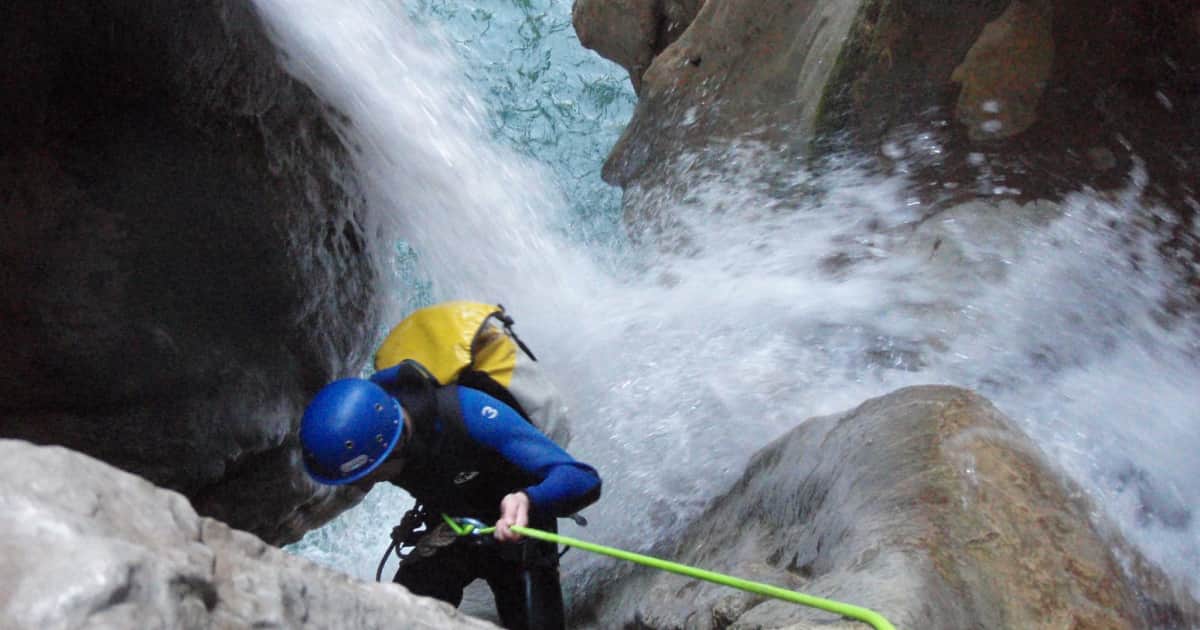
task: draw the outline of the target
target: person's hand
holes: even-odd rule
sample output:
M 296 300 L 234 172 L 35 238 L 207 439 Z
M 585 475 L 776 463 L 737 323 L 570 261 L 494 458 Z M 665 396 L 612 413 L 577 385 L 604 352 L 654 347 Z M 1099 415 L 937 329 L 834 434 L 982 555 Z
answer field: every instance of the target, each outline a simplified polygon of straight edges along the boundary
M 500 517 L 496 524 L 494 536 L 500 542 L 515 542 L 521 539 L 521 535 L 511 530 L 511 526 L 527 526 L 530 503 L 528 496 L 523 492 L 516 492 L 506 495 L 502 500 L 500 506 Z

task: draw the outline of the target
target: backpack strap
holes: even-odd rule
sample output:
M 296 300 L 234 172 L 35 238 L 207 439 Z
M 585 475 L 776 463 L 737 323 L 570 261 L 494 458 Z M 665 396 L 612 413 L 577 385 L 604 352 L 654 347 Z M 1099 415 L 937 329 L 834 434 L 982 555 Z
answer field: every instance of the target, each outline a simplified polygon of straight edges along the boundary
M 444 456 L 450 456 L 461 455 L 464 446 L 469 443 L 469 435 L 466 429 L 456 385 L 437 387 L 435 393 L 436 413 L 442 424 L 442 434 L 438 441 L 437 454 Z
M 413 435 L 408 438 L 413 447 L 407 448 L 408 456 L 417 459 L 423 459 L 425 455 L 436 450 L 439 445 L 440 440 L 435 429 L 435 420 L 437 416 L 437 382 L 428 371 L 419 362 L 409 359 L 388 370 L 388 377 L 379 382 L 389 394 L 398 398 L 412 422 Z
M 485 318 L 483 325 L 486 326 L 488 319 L 494 318 L 498 320 L 502 325 L 507 334 L 512 338 L 523 352 L 532 360 L 536 362 L 536 357 L 515 332 L 512 327 L 515 323 L 512 317 L 507 314 L 502 304 L 497 304 L 498 310 Z
M 509 390 L 483 371 L 468 368 L 462 371 L 458 378 L 458 385 L 481 391 L 499 400 L 515 410 L 521 416 L 532 424 L 530 416 Z

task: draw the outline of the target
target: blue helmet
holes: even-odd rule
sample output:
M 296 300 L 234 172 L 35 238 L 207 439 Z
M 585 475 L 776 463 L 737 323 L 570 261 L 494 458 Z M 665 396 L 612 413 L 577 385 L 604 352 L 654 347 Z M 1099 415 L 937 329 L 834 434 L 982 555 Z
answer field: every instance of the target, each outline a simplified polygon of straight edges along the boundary
M 339 485 L 353 482 L 367 475 L 382 463 L 395 448 L 404 431 L 403 415 L 399 402 L 378 385 L 366 379 L 348 378 L 330 383 L 320 390 L 307 407 L 303 416 L 299 433 L 305 470 L 315 480 L 324 484 Z

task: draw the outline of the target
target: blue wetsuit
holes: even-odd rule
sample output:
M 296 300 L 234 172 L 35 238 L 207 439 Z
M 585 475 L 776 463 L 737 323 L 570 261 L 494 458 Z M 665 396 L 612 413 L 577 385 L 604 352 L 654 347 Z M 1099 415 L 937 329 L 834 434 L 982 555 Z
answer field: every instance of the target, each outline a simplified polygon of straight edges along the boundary
M 530 497 L 530 526 L 556 532 L 555 518 L 573 513 L 598 499 L 602 483 L 596 469 L 573 458 L 508 405 L 487 393 L 466 387 L 443 388 L 437 395 L 441 402 L 430 402 L 429 398 L 392 389 L 393 371 L 383 370 L 371 378 L 397 396 L 409 414 L 415 429 L 401 455 L 405 462 L 402 472 L 390 480 L 412 494 L 429 512 L 428 530 L 437 528 L 441 513 L 476 518 L 491 525 L 499 518 L 499 503 L 506 494 L 522 490 Z M 485 579 L 491 587 L 502 622 L 507 628 L 527 630 L 564 628 L 563 607 L 557 567 L 557 547 L 530 539 L 518 544 L 473 545 L 461 540 L 426 555 L 414 552 L 401 565 L 394 579 L 416 594 L 434 597 L 458 606 L 465 587 L 476 579 Z M 457 415 L 444 407 L 457 401 Z
M 476 518 L 492 524 L 499 516 L 499 504 L 504 495 L 521 490 L 530 497 L 532 517 L 559 517 L 569 515 L 599 498 L 602 481 L 594 468 L 573 458 L 506 403 L 482 391 L 462 386 L 445 387 L 434 397 L 434 393 L 399 390 L 397 381 L 399 372 L 398 366 L 375 373 L 371 378 L 399 399 L 412 420 L 414 432 L 400 456 L 405 460 L 405 471 L 390 481 L 404 488 L 431 511 Z M 452 389 L 458 404 L 457 416 L 446 409 L 447 391 Z
M 480 445 L 492 450 L 525 472 L 541 480 L 537 484 L 523 488 L 536 512 L 564 516 L 574 512 L 598 498 L 601 482 L 598 474 L 594 468 L 575 459 L 536 428 L 508 405 L 481 391 L 459 386 L 458 393 L 464 426 L 470 438 Z

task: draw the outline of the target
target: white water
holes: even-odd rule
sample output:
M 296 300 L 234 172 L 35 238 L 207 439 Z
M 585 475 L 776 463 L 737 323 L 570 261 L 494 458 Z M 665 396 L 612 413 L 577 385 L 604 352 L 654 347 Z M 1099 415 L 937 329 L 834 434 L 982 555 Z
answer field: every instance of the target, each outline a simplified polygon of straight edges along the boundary
M 1155 305 L 1178 283 L 1157 261 L 1150 242 L 1125 243 L 1105 223 L 1128 216 L 1142 182 L 1130 182 L 1130 193 L 1107 200 L 1080 194 L 1057 208 L 958 209 L 917 224 L 923 208 L 903 196 L 903 181 L 866 178 L 850 166 L 814 179 L 797 171 L 793 183 L 823 191 L 805 201 L 778 202 L 755 183 L 761 165 L 772 157 L 752 146 L 729 147 L 722 173 L 679 172 L 691 185 L 687 200 L 643 199 L 677 212 L 694 248 L 690 256 L 633 250 L 623 264 L 598 263 L 611 257 L 562 235 L 560 226 L 572 224 L 569 206 L 544 167 L 496 143 L 488 132 L 487 112 L 463 79 L 451 44 L 430 32 L 417 32 L 397 3 L 380 0 L 255 0 L 288 57 L 289 70 L 350 120 L 342 130 L 384 229 L 393 229 L 416 253 L 425 299 L 466 298 L 503 302 L 517 317 L 519 331 L 556 375 L 575 412 L 574 454 L 600 468 L 606 496 L 587 512 L 593 526 L 566 532 L 631 549 L 643 549 L 685 524 L 738 475 L 753 451 L 808 417 L 846 409 L 907 384 L 946 383 L 976 388 L 1017 421 L 1153 561 L 1194 593 L 1200 568 L 1200 524 L 1190 510 L 1200 503 L 1200 370 L 1196 329 L 1186 323 L 1169 330 L 1158 324 Z M 376 490 L 366 502 L 296 546 L 299 552 L 369 580 L 389 531 L 407 505 L 400 492 Z M 902 149 L 913 155 L 942 149 L 919 136 Z M 855 264 L 832 272 L 827 260 L 837 253 Z M 566 570 L 596 560 L 569 553 Z M 1127 262 L 1134 249 L 1144 254 L 1139 269 Z M 397 316 L 413 297 L 397 294 Z

